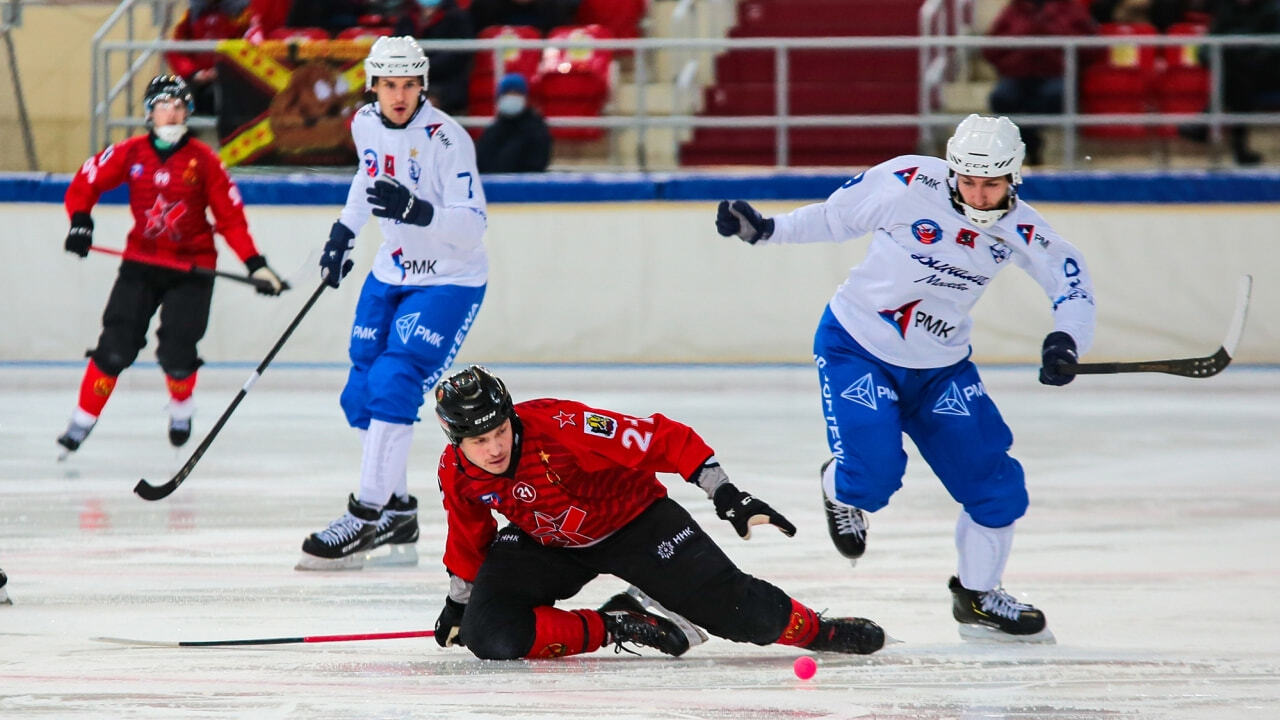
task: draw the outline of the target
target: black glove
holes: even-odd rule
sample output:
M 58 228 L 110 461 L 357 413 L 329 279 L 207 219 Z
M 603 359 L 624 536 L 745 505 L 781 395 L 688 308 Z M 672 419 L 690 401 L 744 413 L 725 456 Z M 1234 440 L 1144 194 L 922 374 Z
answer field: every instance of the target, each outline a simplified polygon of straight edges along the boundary
M 256 291 L 260 294 L 271 296 L 278 295 L 289 286 L 267 265 L 265 257 L 259 254 L 252 256 L 245 260 L 245 266 L 249 271 L 250 277 L 254 282 Z
M 73 253 L 82 258 L 87 257 L 92 243 L 94 224 L 90 214 L 82 212 L 76 212 L 71 217 L 71 227 L 65 240 L 64 249 L 68 252 Z
M 319 263 L 322 276 L 331 287 L 338 288 L 340 282 L 350 271 L 355 263 L 349 258 L 354 247 L 354 233 L 339 221 L 332 226 L 329 239 L 325 245 L 323 254 Z
M 1042 363 L 1039 375 L 1039 382 L 1047 385 L 1060 386 L 1070 383 L 1076 375 L 1059 372 L 1059 366 L 1064 363 L 1073 364 L 1077 361 L 1076 343 L 1070 335 L 1061 331 L 1050 332 L 1045 338 L 1042 347 Z
M 796 532 L 795 526 L 779 513 L 772 509 L 769 505 L 749 494 L 738 489 L 731 483 L 724 483 L 715 492 L 713 500 L 717 516 L 731 523 L 740 537 L 750 540 L 751 526 L 762 524 L 772 524 L 789 537 L 794 536 Z
M 446 596 L 444 607 L 435 623 L 434 637 L 439 647 L 458 646 L 465 646 L 459 633 L 464 613 L 466 608 L 466 604 L 457 602 Z
M 434 217 L 434 208 L 429 201 L 415 197 L 409 189 L 394 179 L 390 179 L 384 176 L 376 181 L 373 186 L 367 189 L 368 202 L 373 206 L 371 213 L 375 216 L 397 220 L 410 224 L 421 226 L 428 226 Z
M 717 209 L 716 228 L 720 235 L 727 237 L 735 234 L 748 243 L 753 245 L 760 240 L 768 239 L 774 233 L 774 219 L 764 218 L 746 201 L 736 200 L 731 203 L 727 201 L 721 201 Z

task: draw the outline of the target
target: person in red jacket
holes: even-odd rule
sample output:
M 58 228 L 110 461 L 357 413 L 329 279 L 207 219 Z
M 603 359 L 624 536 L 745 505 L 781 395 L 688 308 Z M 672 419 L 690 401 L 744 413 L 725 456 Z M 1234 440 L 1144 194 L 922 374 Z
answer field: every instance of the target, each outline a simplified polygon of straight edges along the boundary
M 719 517 L 730 522 L 739 536 L 749 540 L 753 526 L 770 523 L 790 537 L 797 529 L 769 505 L 732 485 L 705 440 L 689 427 L 659 414 L 637 418 L 567 400 L 541 399 L 514 404 L 503 382 L 483 367 L 473 365 L 441 382 L 436 389 L 436 413 L 451 443 L 440 456 L 439 479 L 447 521 L 444 561 L 451 584 L 434 632 L 440 646 L 463 645 L 481 659 L 547 658 L 591 652 L 607 644 L 635 643 L 680 656 L 693 642 L 686 620 L 721 638 L 764 645 L 776 643 L 821 651 L 866 654 L 880 650 L 885 640 L 884 630 L 868 619 L 823 617 L 773 585 L 740 571 L 681 505 L 670 499 L 654 473 L 678 473 L 711 497 Z M 558 610 L 553 603 L 570 598 L 599 574 L 611 574 L 630 583 L 654 603 L 652 611 L 627 594 L 617 595 L 599 609 Z M 493 511 L 511 523 L 499 531 Z
M 1057 114 L 1063 111 L 1064 75 L 1064 51 L 1059 48 L 1035 47 L 1010 47 L 994 45 L 984 48 L 983 55 L 994 67 L 999 77 L 989 97 L 990 110 L 997 115 L 1040 114 Z M 1086 7 L 1077 0 L 1010 0 L 997 16 L 988 32 L 990 36 L 1090 36 L 1097 34 L 1097 27 Z M 1020 123 L 1023 140 L 1026 146 L 1026 163 L 1039 166 L 1043 161 L 1043 141 L 1040 129 Z M 1082 68 L 1097 55 L 1097 51 L 1081 52 L 1077 67 Z
M 104 311 L 102 331 L 96 347 L 88 352 L 89 361 L 80 388 L 79 402 L 66 432 L 56 440 L 68 454 L 78 449 L 94 426 L 122 371 L 132 364 L 145 342 L 150 319 L 159 311 L 156 358 L 164 372 L 171 397 L 169 439 L 176 448 L 189 439 L 194 405 L 192 396 L 201 362 L 195 347 L 207 328 L 214 277 L 171 268 L 195 266 L 214 269 L 217 261 L 212 232 L 218 232 L 246 266 L 262 294 L 277 295 L 284 285 L 257 249 L 247 227 L 240 194 L 214 150 L 186 132 L 185 122 L 192 109 L 192 95 L 182 78 L 161 74 L 150 81 L 144 99 L 149 132 L 110 146 L 86 161 L 73 178 L 63 200 L 72 225 L 64 243 L 65 250 L 85 258 L 91 249 L 94 225 L 90 213 L 102 193 L 127 182 L 134 225 L 128 235 L 123 259 Z M 212 210 L 214 227 L 206 219 L 206 210 Z

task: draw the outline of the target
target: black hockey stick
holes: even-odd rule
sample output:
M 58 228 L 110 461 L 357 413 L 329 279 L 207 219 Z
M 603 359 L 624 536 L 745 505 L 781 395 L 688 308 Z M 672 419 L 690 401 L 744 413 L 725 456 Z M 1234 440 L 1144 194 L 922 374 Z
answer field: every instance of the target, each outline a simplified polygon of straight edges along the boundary
M 272 291 L 271 282 L 254 278 L 248 275 L 243 275 L 202 267 L 194 264 L 131 252 L 124 251 L 97 245 L 91 245 L 90 250 L 101 253 L 120 257 L 125 260 L 161 267 L 194 274 L 228 279 L 247 284 L 264 291 Z M 283 283 L 282 291 L 290 288 L 287 283 Z
M 218 434 L 230 416 L 249 391 L 319 297 L 328 285 L 323 279 L 318 286 L 275 344 L 250 377 L 207 435 L 180 470 L 168 481 L 159 485 L 152 485 L 145 479 L 140 479 L 133 491 L 145 500 L 154 501 L 167 497 L 186 479 Z
M 110 637 L 95 637 L 90 639 L 95 641 L 132 646 L 167 647 L 206 647 L 260 645 L 336 642 L 431 637 L 436 633 L 430 630 L 336 635 L 320 635 L 293 637 L 200 641 L 156 641 Z
M 1252 277 L 1246 274 L 1239 281 L 1236 307 L 1226 338 L 1221 346 L 1215 353 L 1203 357 L 1149 361 L 1066 364 L 1059 366 L 1059 371 L 1068 374 L 1105 374 L 1147 372 L 1158 372 L 1193 378 L 1206 378 L 1218 374 L 1229 365 L 1243 333 L 1251 291 Z

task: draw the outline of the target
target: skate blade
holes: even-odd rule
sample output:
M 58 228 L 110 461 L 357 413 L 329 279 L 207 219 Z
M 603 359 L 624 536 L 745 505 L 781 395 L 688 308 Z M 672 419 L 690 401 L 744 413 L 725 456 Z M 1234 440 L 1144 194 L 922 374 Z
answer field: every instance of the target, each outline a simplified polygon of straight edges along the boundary
M 392 567 L 417 566 L 419 559 L 414 543 L 405 543 L 403 544 L 388 544 L 366 554 L 364 563 L 365 567 Z
M 362 569 L 364 562 L 364 553 L 358 553 L 340 558 L 322 558 L 304 553 L 295 566 L 294 570 L 305 571 L 334 571 L 357 570 Z
M 1056 638 L 1047 627 L 1038 633 L 1027 635 L 1014 635 L 987 626 L 972 624 L 958 624 L 958 630 L 961 638 L 967 642 L 978 644 L 1056 644 Z
M 654 611 L 664 616 L 679 628 L 689 641 L 690 648 L 704 643 L 710 638 L 703 630 L 682 616 L 668 610 L 637 587 L 629 586 L 626 592 L 639 602 L 645 609 Z

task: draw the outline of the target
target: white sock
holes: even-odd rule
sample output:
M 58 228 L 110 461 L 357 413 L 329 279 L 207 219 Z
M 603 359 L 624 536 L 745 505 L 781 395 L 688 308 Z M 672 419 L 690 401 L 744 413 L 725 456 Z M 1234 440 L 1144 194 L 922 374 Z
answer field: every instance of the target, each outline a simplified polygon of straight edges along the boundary
M 175 420 L 190 420 L 194 414 L 195 408 L 194 397 L 188 397 L 187 399 L 180 401 L 170 399 L 168 406 L 168 411 L 171 418 Z
M 76 425 L 84 427 L 91 427 L 97 422 L 97 417 L 78 407 L 73 412 L 72 420 Z
M 357 498 L 360 503 L 380 508 L 386 505 L 393 493 L 407 493 L 407 466 L 414 426 L 371 420 L 367 431 L 364 436 L 360 488 Z
M 977 524 L 966 511 L 961 510 L 956 526 L 955 542 L 958 553 L 958 575 L 963 586 L 974 591 L 989 591 L 999 586 L 1012 546 L 1014 531 L 1014 524 L 998 528 L 990 528 Z
M 843 502 L 837 498 L 836 491 L 836 472 L 838 461 L 829 463 L 824 471 L 821 479 L 824 493 L 827 498 L 839 507 L 855 507 Z

